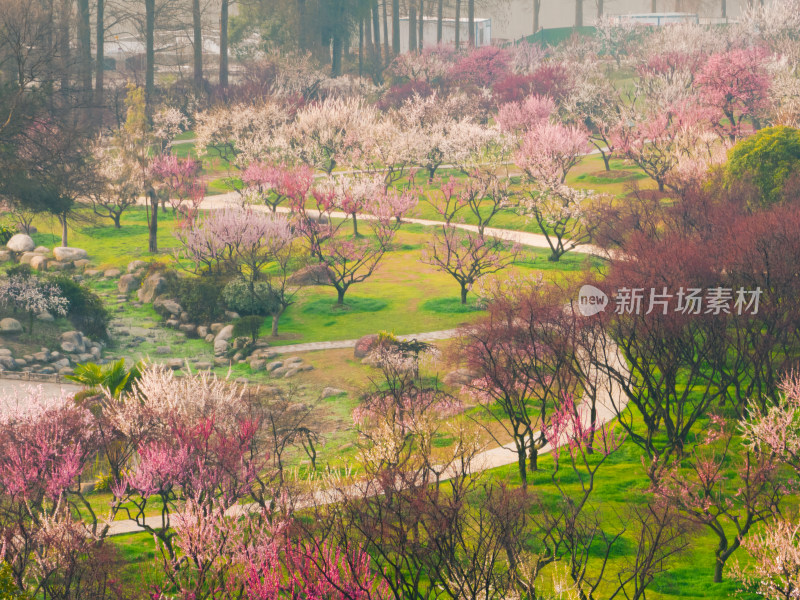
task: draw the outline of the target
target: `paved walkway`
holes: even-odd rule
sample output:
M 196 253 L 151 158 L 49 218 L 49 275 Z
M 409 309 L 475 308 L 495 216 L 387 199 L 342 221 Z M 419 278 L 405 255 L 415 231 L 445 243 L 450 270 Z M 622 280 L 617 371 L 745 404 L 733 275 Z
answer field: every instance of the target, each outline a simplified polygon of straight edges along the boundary
M 301 343 L 293 345 L 275 346 L 271 346 L 266 349 L 282 354 L 286 353 L 316 351 L 319 350 L 342 349 L 355 347 L 359 339 L 351 339 L 349 340 L 325 341 L 317 342 Z M 449 339 L 455 336 L 458 331 L 455 329 L 437 331 L 396 336 L 399 340 L 406 341 L 414 340 L 426 342 Z

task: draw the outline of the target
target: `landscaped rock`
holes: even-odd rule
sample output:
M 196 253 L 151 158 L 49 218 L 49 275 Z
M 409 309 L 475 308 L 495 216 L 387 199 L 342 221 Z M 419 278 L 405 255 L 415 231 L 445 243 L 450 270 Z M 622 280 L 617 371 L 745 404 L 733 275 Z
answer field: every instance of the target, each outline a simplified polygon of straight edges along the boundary
M 93 277 L 101 274 L 103 272 L 97 269 L 87 269 L 85 270 L 84 271 L 84 275 L 89 277 Z
M 51 363 L 53 367 L 60 369 L 67 368 L 70 366 L 70 361 L 68 358 L 64 357 L 65 358 L 60 358 L 60 359 Z
M 0 370 L 5 370 L 12 371 L 16 369 L 16 362 L 14 358 L 10 356 L 0 356 Z
M 480 377 L 480 373 L 466 368 L 461 368 L 447 374 L 443 379 L 443 383 L 447 385 L 466 385 L 470 383 L 476 378 Z
M 229 348 L 229 342 L 224 339 L 215 339 L 214 344 L 214 350 L 215 356 L 221 356 L 227 353 Z
M 19 259 L 19 264 L 25 264 L 29 265 L 33 258 L 40 256 L 35 253 L 31 251 L 27 251 L 22 254 Z
M 273 372 L 277 369 L 283 366 L 283 362 L 281 361 L 275 361 L 268 363 L 266 366 L 266 370 L 269 372 Z
M 327 387 L 322 390 L 320 397 L 323 400 L 328 398 L 346 394 L 344 390 L 332 387 Z
M 49 352 L 45 351 L 40 351 L 42 352 L 34 353 L 32 356 L 33 359 L 39 362 L 45 362 L 49 361 Z
M 175 300 L 164 297 L 158 297 L 153 304 L 153 309 L 159 314 L 163 316 L 169 316 L 176 317 L 180 315 L 182 311 L 182 307 Z
M 53 250 L 53 254 L 58 261 L 73 261 L 87 258 L 87 252 L 84 250 L 79 248 L 65 247 L 55 247 Z
M 145 279 L 141 287 L 138 292 L 138 297 L 141 302 L 147 303 L 151 302 L 159 295 L 165 291 L 167 283 L 166 277 L 160 273 L 154 273 Z
M 210 369 L 214 367 L 214 363 L 204 361 L 200 361 L 195 363 L 195 368 L 199 370 L 206 370 Z
M 34 250 L 36 246 L 33 240 L 28 234 L 19 233 L 12 236 L 7 243 L 5 247 L 14 252 L 30 252 Z
M 240 318 L 240 317 L 239 313 L 232 311 L 225 311 L 225 317 L 229 320 L 235 320 Z
M 190 323 L 183 323 L 179 325 L 178 329 L 184 333 L 188 337 L 196 337 L 196 326 Z
M 312 265 L 296 271 L 288 280 L 289 284 L 294 286 L 315 285 L 329 285 L 331 280 L 329 268 L 324 265 Z
M 40 321 L 47 322 L 53 322 L 54 318 L 52 314 L 46 311 L 43 312 L 36 315 L 36 319 Z
M 17 334 L 22 332 L 23 330 L 21 323 L 17 320 L 9 317 L 4 319 L 0 320 L 0 334 Z
M 188 312 L 184 311 L 180 313 L 179 319 L 181 323 L 189 323 L 190 321 L 190 316 Z
M 354 357 L 358 359 L 362 359 L 368 356 L 377 345 L 378 343 L 378 335 L 372 334 L 360 338 L 356 343 L 354 349 Z
M 41 374 L 54 374 L 57 372 L 56 371 L 53 367 L 49 366 L 45 366 L 40 368 L 38 371 Z
M 126 269 L 127 273 L 133 273 L 142 269 L 146 267 L 147 263 L 141 260 L 135 260 L 128 264 Z
M 260 359 L 250 360 L 250 365 L 251 371 L 256 372 L 263 370 L 266 364 L 266 361 Z
M 215 357 L 214 360 L 214 365 L 218 367 L 223 366 L 229 366 L 230 364 L 230 360 L 225 357 Z
M 220 331 L 226 326 L 222 323 L 215 323 L 211 324 L 210 329 L 211 333 L 215 334 L 216 335 Z
M 48 268 L 53 271 L 61 271 L 72 268 L 73 264 L 69 262 L 53 261 L 48 261 Z
M 233 332 L 234 326 L 229 324 L 225 326 L 216 334 L 215 341 L 222 340 L 229 341 L 233 336 Z
M 42 254 L 46 255 L 50 253 L 50 249 L 48 247 L 44 246 L 37 246 L 33 251 L 38 254 Z
M 60 375 L 71 375 L 75 372 L 74 371 L 71 367 L 67 366 L 61 368 L 59 368 L 58 373 Z
M 173 358 L 168 360 L 166 364 L 168 368 L 174 371 L 179 370 L 184 367 L 184 359 L 178 358 Z
M 157 346 L 155 350 L 156 354 L 158 354 L 165 355 L 170 353 L 172 349 L 168 346 Z
M 177 319 L 173 317 L 166 320 L 165 325 L 168 327 L 172 328 L 176 328 L 180 325 L 180 321 Z
M 284 378 L 290 378 L 297 374 L 297 373 L 301 371 L 301 369 L 296 367 L 291 368 L 291 366 L 283 375 Z
M 197 333 L 198 337 L 202 338 L 206 338 L 209 332 L 208 327 L 202 325 L 197 327 Z
M 138 288 L 141 282 L 141 278 L 134 274 L 124 274 L 119 280 L 117 286 L 118 291 L 122 294 L 128 294 Z
M 63 351 L 68 353 L 75 352 L 82 353 L 86 351 L 86 342 L 81 331 L 69 331 L 61 334 L 60 339 L 60 344 Z
M 103 276 L 106 278 L 114 278 L 119 277 L 122 273 L 120 269 L 116 268 L 110 268 L 112 269 L 108 269 L 103 272 Z
M 309 371 L 314 370 L 314 366 L 310 364 L 304 364 L 300 366 L 299 365 L 299 370 L 305 372 Z
M 31 258 L 29 263 L 32 269 L 43 271 L 47 269 L 48 261 L 47 257 L 40 254 L 38 254 Z
M 213 333 L 209 333 L 204 337 L 204 341 L 207 343 L 213 343 L 215 339 L 215 335 Z
M 288 365 L 291 364 L 302 363 L 303 359 L 297 356 L 292 356 L 285 358 L 283 362 Z
M 12 259 L 12 255 L 10 251 L 4 250 L 0 250 L 0 263 L 8 262 Z
M 89 259 L 80 259 L 75 261 L 74 260 L 73 264 L 76 269 L 84 269 L 92 263 Z

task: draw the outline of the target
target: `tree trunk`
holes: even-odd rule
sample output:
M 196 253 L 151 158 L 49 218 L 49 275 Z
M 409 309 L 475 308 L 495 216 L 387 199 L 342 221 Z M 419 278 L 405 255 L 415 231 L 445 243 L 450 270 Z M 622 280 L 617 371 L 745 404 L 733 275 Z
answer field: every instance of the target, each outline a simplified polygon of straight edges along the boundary
M 394 54 L 396 55 L 400 54 L 400 4 L 399 0 L 392 0 L 392 49 Z
M 63 213 L 59 216 L 59 220 L 62 227 L 61 242 L 61 247 L 68 247 L 68 224 L 67 217 L 66 213 Z
M 308 46 L 305 23 L 306 25 L 306 0 L 297 0 L 297 29 L 296 33 L 299 46 L 301 50 L 307 50 Z
M 518 469 L 521 481 L 521 486 L 523 489 L 527 489 L 527 468 L 526 457 L 524 449 L 519 451 L 518 452 Z
M 727 19 L 727 0 L 721 0 L 721 16 L 723 19 Z
M 96 43 L 95 88 L 95 103 L 97 107 L 102 107 L 104 103 L 104 36 L 105 32 L 104 17 L 104 6 L 105 0 L 97 0 L 96 31 Z
M 83 93 L 87 107 L 91 104 L 92 90 L 91 46 L 91 34 L 90 19 L 89 0 L 78 0 L 78 38 L 79 58 Z
M 424 11 L 425 9 L 424 0 L 420 0 L 419 4 L 418 19 L 418 48 L 421 52 L 423 49 L 424 27 Z
M 280 314 L 273 314 L 272 317 L 271 332 L 271 336 L 273 337 L 277 337 L 278 335 L 278 329 Z
M 358 230 L 357 213 L 352 213 L 353 229 L 353 234 L 356 239 L 359 235 Z
M 229 0 L 222 0 L 220 14 L 220 47 L 219 70 L 219 84 L 223 89 L 228 87 L 228 33 Z
M 470 48 L 474 48 L 476 44 L 475 19 L 475 0 L 468 0 L 468 26 L 469 30 L 468 39 Z
M 121 213 L 119 214 L 113 214 L 112 217 L 114 224 L 115 228 L 117 229 L 121 229 Z
M 58 26 L 60 31 L 58 32 L 61 75 L 61 88 L 63 92 L 68 89 L 70 85 L 71 55 L 70 50 L 70 20 L 72 4 L 70 0 L 62 0 Z
M 344 304 L 344 300 L 346 289 L 344 288 L 337 288 L 337 303 L 338 305 L 342 305 Z
M 455 48 L 459 50 L 460 44 L 460 38 L 461 4 L 461 0 L 456 0 L 455 7 Z
M 539 30 L 539 16 L 541 5 L 541 0 L 533 0 L 533 29 L 534 29 L 533 33 L 536 34 Z
M 533 440 L 531 440 L 531 447 L 529 451 L 529 460 L 530 470 L 534 472 L 538 471 L 538 450 L 534 447 Z
M 372 19 L 372 33 L 374 40 L 375 61 L 374 68 L 380 65 L 382 60 L 381 53 L 380 20 L 379 9 L 377 0 L 374 0 L 371 11 Z
M 193 82 L 196 90 L 201 90 L 203 83 L 203 53 L 202 30 L 202 18 L 200 6 L 200 0 L 192 0 L 193 39 Z
M 415 51 L 417 46 L 417 18 L 416 7 L 413 3 L 409 6 L 408 19 L 409 28 L 408 35 L 408 51 L 411 52 Z
M 157 239 L 158 219 L 158 199 L 154 191 L 150 190 L 148 193 L 149 197 L 150 210 L 148 215 L 149 219 L 148 223 L 149 241 L 148 251 L 151 253 L 158 253 Z
M 607 152 L 601 151 L 600 154 L 603 160 L 605 168 L 606 171 L 610 171 L 610 162 L 611 154 Z
M 441 44 L 443 37 L 443 0 L 438 0 L 437 11 L 437 44 Z
M 575 20 L 574 27 L 578 28 L 583 26 L 583 0 L 575 0 Z
M 149 115 L 152 108 L 154 89 L 154 40 L 155 18 L 155 0 L 144 0 L 145 6 L 145 47 L 146 53 L 145 92 L 145 101 L 147 114 Z
M 653 13 L 657 12 L 657 0 L 651 0 L 651 13 Z
M 461 304 L 465 306 L 467 302 L 467 298 L 468 290 L 465 283 L 464 285 L 462 282 L 461 287 L 460 294 Z
M 363 77 L 363 71 L 364 61 L 363 59 L 365 43 L 364 36 L 364 17 L 359 20 L 359 44 L 358 63 L 358 67 L 359 77 Z
M 388 26 L 388 15 L 387 4 L 388 0 L 383 0 L 382 9 L 383 7 L 383 29 L 384 37 L 383 35 L 384 49 L 384 64 L 387 65 L 391 62 L 390 53 Z
M 604 15 L 604 0 L 596 0 L 597 12 L 597 18 L 599 19 L 603 17 Z

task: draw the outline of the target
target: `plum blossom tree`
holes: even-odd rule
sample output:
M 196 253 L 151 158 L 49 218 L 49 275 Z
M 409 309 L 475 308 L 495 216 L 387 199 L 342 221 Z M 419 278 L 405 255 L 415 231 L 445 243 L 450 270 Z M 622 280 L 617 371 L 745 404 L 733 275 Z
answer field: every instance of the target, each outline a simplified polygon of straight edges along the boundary
M 531 95 L 521 102 L 509 102 L 500 106 L 496 119 L 501 130 L 508 132 L 525 132 L 548 120 L 555 111 L 556 106 L 552 99 L 536 95 Z
M 702 443 L 693 448 L 691 460 L 685 462 L 686 468 L 681 468 L 677 462 L 661 472 L 659 479 L 654 484 L 654 493 L 673 505 L 689 519 L 708 528 L 717 536 L 718 542 L 715 552 L 714 581 L 721 582 L 725 565 L 751 529 L 759 523 L 767 521 L 780 512 L 782 501 L 790 491 L 778 476 L 778 464 L 773 453 L 754 452 L 743 447 L 735 435 L 736 427 L 728 424 L 724 418 L 712 414 L 711 425 Z M 735 465 L 735 491 L 728 482 L 730 470 Z
M 514 262 L 518 252 L 517 247 L 487 234 L 486 229 L 494 217 L 510 204 L 511 193 L 507 182 L 492 174 L 474 172 L 465 186 L 460 190 L 453 180 L 441 186 L 441 200 L 430 202 L 445 222 L 437 229 L 423 256 L 423 261 L 452 276 L 460 286 L 460 299 L 462 304 L 466 304 L 468 292 L 476 282 L 485 276 L 502 270 Z M 477 220 L 477 225 L 469 228 L 459 227 L 459 223 L 466 215 Z
M 384 191 L 381 184 L 381 192 L 366 209 L 376 217 L 368 221 L 371 231 L 369 235 L 359 238 L 348 238 L 343 235 L 342 228 L 347 221 L 333 218 L 333 213 L 343 208 L 338 204 L 339 197 L 333 188 L 315 188 L 312 193 L 316 201 L 317 212 L 306 207 L 305 199 L 293 201 L 291 207 L 295 217 L 295 225 L 299 233 L 308 243 L 310 254 L 326 267 L 330 284 L 337 290 L 337 303 L 343 306 L 345 294 L 351 285 L 364 281 L 372 275 L 390 246 L 399 227 L 402 215 L 413 205 L 405 195 L 392 191 Z
M 306 198 L 313 183 L 313 170 L 305 165 L 294 167 L 283 164 L 272 165 L 256 161 L 249 164 L 242 174 L 241 178 L 245 188 L 243 193 L 246 198 L 262 200 L 275 213 L 280 204 L 290 199 Z
M 205 196 L 205 186 L 199 178 L 200 163 L 190 158 L 181 159 L 171 154 L 161 154 L 152 160 L 149 167 L 149 173 L 160 189 L 162 200 L 162 208 L 166 207 L 164 202 L 168 200 L 172 207 L 173 213 L 180 213 L 186 221 L 190 221 L 194 219 Z
M 521 212 L 535 219 L 551 250 L 550 261 L 558 261 L 563 254 L 591 240 L 591 232 L 584 221 L 589 193 L 571 188 L 565 184 L 566 176 L 588 150 L 588 133 L 578 127 L 544 122 L 536 126 L 526 133 L 515 157 L 516 164 L 524 171 L 526 183 L 529 187 L 526 196 L 519 204 Z
M 28 333 L 33 334 L 34 318 L 41 313 L 49 312 L 55 316 L 66 316 L 69 303 L 67 299 L 63 296 L 60 288 L 53 284 L 39 280 L 33 276 L 13 275 L 0 284 L 0 303 L 15 310 L 20 310 L 27 314 L 29 322 Z
M 735 562 L 730 571 L 731 577 L 741 583 L 747 591 L 751 591 L 759 596 L 768 600 L 789 600 L 797 595 L 800 585 L 800 527 L 786 518 L 780 518 L 764 526 L 763 532 L 752 534 L 743 540 L 742 545 L 751 557 L 746 567 Z
M 697 77 L 696 84 L 702 102 L 718 111 L 728 121 L 724 126 L 732 140 L 741 136 L 742 119 L 749 118 L 757 130 L 761 113 L 767 106 L 770 81 L 765 65 L 765 52 L 757 48 L 747 48 L 712 54 Z

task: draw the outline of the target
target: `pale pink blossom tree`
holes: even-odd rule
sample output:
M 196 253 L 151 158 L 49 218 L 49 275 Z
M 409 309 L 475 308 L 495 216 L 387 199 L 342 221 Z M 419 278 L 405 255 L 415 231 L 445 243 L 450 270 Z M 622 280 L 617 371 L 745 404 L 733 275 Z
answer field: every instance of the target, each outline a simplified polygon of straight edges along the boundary
M 249 164 L 242 174 L 241 179 L 245 187 L 244 192 L 245 197 L 254 197 L 264 202 L 273 212 L 277 212 L 277 207 L 288 200 L 305 199 L 313 185 L 314 177 L 313 169 L 305 165 L 294 167 L 281 163 L 273 165 L 257 161 Z
M 552 99 L 545 96 L 531 95 L 521 102 L 509 102 L 501 105 L 495 118 L 502 131 L 511 132 L 525 132 L 547 121 L 555 111 L 556 107 Z
M 800 524 L 785 518 L 780 518 L 765 526 L 762 532 L 750 535 L 741 543 L 751 558 L 745 566 L 735 562 L 730 571 L 731 577 L 741 583 L 746 591 L 750 591 L 767 600 L 792 600 L 800 595 Z
M 591 232 L 584 221 L 589 193 L 572 188 L 565 183 L 567 175 L 589 150 L 587 131 L 578 127 L 545 122 L 535 127 L 525 134 L 515 157 L 515 163 L 524 171 L 527 193 L 518 205 L 522 213 L 534 218 L 541 232 L 546 238 L 551 251 L 549 260 L 557 262 L 564 253 L 591 240 Z
M 179 212 L 186 221 L 192 221 L 196 216 L 200 206 L 205 196 L 205 186 L 199 177 L 201 164 L 191 158 L 181 159 L 171 154 L 161 154 L 152 160 L 149 166 L 149 171 L 152 178 L 160 189 L 162 197 L 162 210 L 165 206 L 165 202 L 169 200 L 174 214 Z
M 55 316 L 66 316 L 69 303 L 63 295 L 59 287 L 45 281 L 41 281 L 34 276 L 13 275 L 0 283 L 0 303 L 15 311 L 20 310 L 28 315 L 28 332 L 32 335 L 35 316 L 48 311 Z
M 695 83 L 702 102 L 718 111 L 728 122 L 723 124 L 718 118 L 719 127 L 728 131 L 729 138 L 734 139 L 742 135 L 742 119 L 749 118 L 757 130 L 761 113 L 768 106 L 770 81 L 765 65 L 767 56 L 765 51 L 757 48 L 747 48 L 712 54 L 700 72 Z

